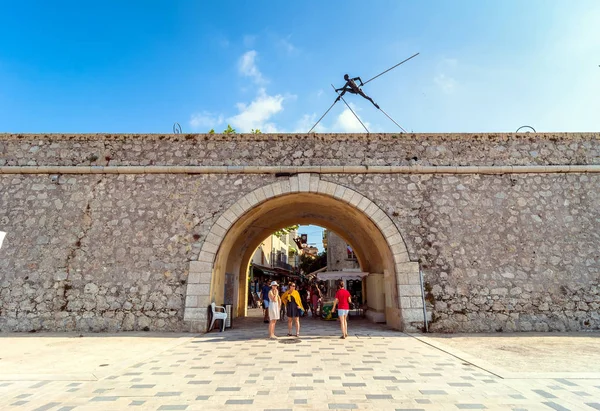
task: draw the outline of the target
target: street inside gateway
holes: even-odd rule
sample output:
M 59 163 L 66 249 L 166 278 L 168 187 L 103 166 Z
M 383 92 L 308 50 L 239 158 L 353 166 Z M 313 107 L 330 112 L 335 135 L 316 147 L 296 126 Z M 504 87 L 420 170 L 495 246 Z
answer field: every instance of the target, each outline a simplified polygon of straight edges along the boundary
M 0 409 L 41 410 L 117 410 L 121 409 L 154 410 L 280 409 L 293 410 L 353 409 L 374 410 L 506 409 L 533 410 L 544 409 L 567 410 L 600 409 L 600 333 L 481 334 L 471 335 L 405 334 L 354 316 L 348 322 L 349 339 L 340 340 L 338 322 L 305 317 L 301 319 L 301 337 L 286 337 L 287 323 L 279 322 L 275 333 L 281 338 L 270 340 L 259 309 L 253 309 L 247 318 L 233 320 L 232 327 L 223 332 L 215 330 L 203 335 L 158 333 L 85 334 L 73 333 L 3 334 L 0 342 Z

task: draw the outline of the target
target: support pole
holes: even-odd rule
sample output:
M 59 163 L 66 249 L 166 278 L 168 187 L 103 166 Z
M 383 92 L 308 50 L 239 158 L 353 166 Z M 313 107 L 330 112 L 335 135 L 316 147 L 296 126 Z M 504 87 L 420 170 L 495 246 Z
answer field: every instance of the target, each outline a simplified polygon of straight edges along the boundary
M 404 132 L 406 133 L 406 130 L 402 127 L 387 114 L 383 109 L 379 108 L 379 110 L 395 124 Z
M 422 299 L 423 308 L 424 322 L 425 331 L 427 334 L 428 330 L 427 313 L 426 314 L 425 295 L 424 286 L 423 275 L 422 270 L 419 269 L 420 280 Z
M 331 106 L 329 108 L 319 119 L 314 125 L 308 132 L 307 134 L 309 134 L 319 123 L 327 114 L 331 109 L 337 102 L 337 100 L 335 100 Z

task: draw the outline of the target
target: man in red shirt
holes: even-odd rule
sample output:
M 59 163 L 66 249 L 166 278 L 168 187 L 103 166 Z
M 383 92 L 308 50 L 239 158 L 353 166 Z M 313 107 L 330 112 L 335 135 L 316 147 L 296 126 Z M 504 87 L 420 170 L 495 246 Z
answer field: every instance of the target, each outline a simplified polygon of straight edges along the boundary
M 349 311 L 350 307 L 351 297 L 350 293 L 344 288 L 344 283 L 342 279 L 338 285 L 338 290 L 336 293 L 335 298 L 332 309 L 333 313 L 338 306 L 338 316 L 342 333 L 342 339 L 345 339 L 347 336 L 347 318 Z

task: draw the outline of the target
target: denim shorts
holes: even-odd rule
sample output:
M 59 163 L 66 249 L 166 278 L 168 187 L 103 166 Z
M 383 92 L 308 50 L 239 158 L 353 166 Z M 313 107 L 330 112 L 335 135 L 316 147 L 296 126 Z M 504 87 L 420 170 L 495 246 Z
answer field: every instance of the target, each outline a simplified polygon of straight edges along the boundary
M 265 309 L 269 307 L 269 300 L 263 300 L 263 308 L 265 308 Z
M 338 314 L 339 317 L 343 316 L 347 316 L 349 312 L 349 310 L 345 309 L 339 309 L 337 310 Z

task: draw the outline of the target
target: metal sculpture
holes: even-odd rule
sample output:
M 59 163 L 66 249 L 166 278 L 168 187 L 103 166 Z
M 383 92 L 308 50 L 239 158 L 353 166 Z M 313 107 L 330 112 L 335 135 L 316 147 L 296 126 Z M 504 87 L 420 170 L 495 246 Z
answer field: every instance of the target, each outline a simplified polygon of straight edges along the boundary
M 345 93 L 349 93 L 359 95 L 368 100 L 388 118 L 402 130 L 403 133 L 407 131 L 403 128 L 384 111 L 372 98 L 365 94 L 361 88 L 368 83 L 373 80 L 395 68 L 413 58 L 417 56 L 420 53 L 417 53 L 375 76 L 365 82 L 359 77 L 350 78 L 348 74 L 344 74 L 345 85 L 340 88 L 336 88 L 332 85 L 334 90 L 338 96 L 337 97 L 332 104 L 308 132 L 309 133 L 314 129 L 340 99 L 345 103 L 348 108 L 369 134 L 368 129 L 348 104 L 343 97 Z M 360 86 L 356 85 L 356 81 L 360 82 Z

